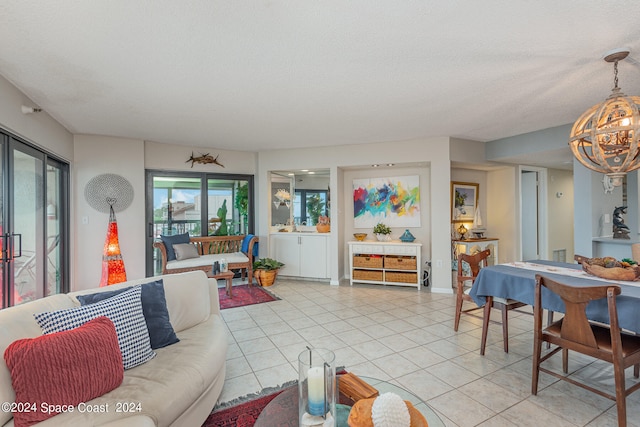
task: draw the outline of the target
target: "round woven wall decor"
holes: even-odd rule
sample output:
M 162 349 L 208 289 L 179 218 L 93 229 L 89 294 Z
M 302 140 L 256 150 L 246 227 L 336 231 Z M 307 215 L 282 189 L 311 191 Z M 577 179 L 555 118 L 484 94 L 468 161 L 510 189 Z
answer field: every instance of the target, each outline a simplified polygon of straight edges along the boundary
M 111 205 L 115 212 L 120 212 L 129 207 L 133 200 L 134 190 L 130 182 L 125 178 L 116 174 L 102 174 L 94 177 L 86 184 L 84 193 L 86 202 L 92 207 L 98 211 L 106 213 L 110 212 Z

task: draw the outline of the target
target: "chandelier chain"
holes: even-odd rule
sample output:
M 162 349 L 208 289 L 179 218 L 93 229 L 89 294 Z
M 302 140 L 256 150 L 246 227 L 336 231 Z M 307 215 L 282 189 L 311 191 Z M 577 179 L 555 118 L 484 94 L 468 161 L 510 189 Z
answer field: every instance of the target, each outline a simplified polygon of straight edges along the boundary
M 617 59 L 614 63 L 614 86 L 613 90 L 618 89 L 618 61 Z

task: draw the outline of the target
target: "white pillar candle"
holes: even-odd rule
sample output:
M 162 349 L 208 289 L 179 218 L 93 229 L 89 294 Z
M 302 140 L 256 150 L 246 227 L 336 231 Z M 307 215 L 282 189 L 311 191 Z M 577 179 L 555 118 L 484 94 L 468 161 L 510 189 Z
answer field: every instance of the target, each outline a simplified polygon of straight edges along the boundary
M 308 370 L 308 393 L 309 413 L 312 415 L 321 416 L 325 414 L 325 406 L 324 397 L 325 393 L 324 376 L 324 369 L 321 367 L 313 367 Z

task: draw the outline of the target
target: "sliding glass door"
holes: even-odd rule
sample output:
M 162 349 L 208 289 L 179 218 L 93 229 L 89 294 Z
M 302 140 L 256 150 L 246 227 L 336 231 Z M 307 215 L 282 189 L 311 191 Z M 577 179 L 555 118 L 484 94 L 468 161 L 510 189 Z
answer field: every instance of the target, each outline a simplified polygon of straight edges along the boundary
M 153 242 L 162 235 L 188 234 L 192 236 L 223 235 L 237 235 L 253 233 L 253 176 L 247 175 L 197 173 L 185 172 L 147 171 L 146 185 L 147 189 L 146 201 L 148 230 L 147 237 L 147 276 L 160 274 L 161 270 L 159 254 L 152 246 Z
M 0 264 L 2 307 L 15 305 L 53 294 L 68 291 L 68 252 L 66 252 L 68 237 L 68 225 L 67 214 L 69 210 L 68 195 L 69 182 L 68 177 L 68 165 L 50 157 L 45 153 L 7 134 L 0 133 L 1 138 L 0 160 L 2 167 L 0 197 L 2 204 L 0 211 L 0 227 L 2 255 Z

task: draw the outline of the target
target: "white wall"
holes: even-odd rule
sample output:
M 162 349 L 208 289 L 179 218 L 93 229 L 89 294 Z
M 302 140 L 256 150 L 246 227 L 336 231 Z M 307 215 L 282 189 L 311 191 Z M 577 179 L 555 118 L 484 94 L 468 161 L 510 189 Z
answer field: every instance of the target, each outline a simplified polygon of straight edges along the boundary
M 590 182 L 584 182 L 580 184 L 584 184 L 590 185 L 592 197 L 591 214 L 591 226 L 589 231 L 591 236 L 596 237 L 605 236 L 612 237 L 613 233 L 611 223 L 602 227 L 602 219 L 606 213 L 612 216 L 615 208 L 623 205 L 622 194 L 622 188 L 617 186 L 611 194 L 605 194 L 602 182 L 603 176 L 602 174 L 590 171 Z
M 145 141 L 144 146 L 144 169 L 151 169 L 181 171 L 187 171 L 230 174 L 244 174 L 255 175 L 257 168 L 257 153 L 188 146 L 167 144 Z M 206 153 L 216 158 L 224 167 L 213 164 L 202 164 L 196 163 L 191 167 L 192 163 L 187 161 L 193 151 L 193 153 L 196 157 Z
M 517 255 L 520 245 L 518 220 L 519 216 L 517 182 L 518 175 L 516 167 L 509 166 L 502 169 L 487 172 L 487 186 L 490 190 L 487 193 L 487 236 L 499 238 L 499 263 L 509 262 L 517 259 Z
M 269 171 L 285 170 L 295 167 L 314 169 L 319 168 L 329 168 L 331 172 L 330 185 L 332 194 L 331 215 L 332 220 L 330 242 L 330 271 L 331 283 L 335 284 L 346 277 L 347 242 L 353 238 L 346 224 L 354 218 L 349 217 L 347 207 L 352 202 L 350 194 L 340 194 L 340 190 L 351 186 L 351 180 L 348 176 L 348 171 L 359 169 L 373 170 L 369 165 L 393 163 L 399 165 L 410 163 L 420 170 L 420 175 L 428 175 L 428 188 L 421 189 L 424 199 L 426 220 L 422 226 L 431 237 L 430 241 L 423 241 L 423 256 L 425 252 L 433 260 L 432 277 L 432 291 L 452 293 L 451 276 L 449 220 L 450 212 L 449 204 L 450 176 L 449 138 L 431 138 L 422 140 L 400 141 L 355 145 L 308 149 L 263 151 L 259 153 L 258 198 L 258 210 L 263 211 L 269 202 Z M 269 217 L 260 217 L 258 225 L 261 241 L 268 241 Z M 400 166 L 384 168 L 385 175 L 396 176 Z
M 139 140 L 87 135 L 75 135 L 75 165 L 73 179 L 76 185 L 73 194 L 73 209 L 76 213 L 76 219 L 72 226 L 76 231 L 75 243 L 72 247 L 72 257 L 75 261 L 74 276 L 72 283 L 72 290 L 87 289 L 97 287 L 101 278 L 102 254 L 110 214 L 96 211 L 85 200 L 84 193 L 86 184 L 95 176 L 106 173 L 121 175 L 132 184 L 134 192 L 133 203 L 126 209 L 115 214 L 118 225 L 119 241 L 128 279 L 145 278 L 145 235 L 144 196 L 145 192 L 144 175 L 144 142 Z
M 573 185 L 573 172 L 564 170 L 550 169 L 547 172 L 547 183 L 548 193 L 547 197 L 548 217 L 547 221 L 548 227 L 548 250 L 549 258 L 553 259 L 553 251 L 557 249 L 566 249 L 566 262 L 573 262 L 574 256 L 574 239 L 573 220 L 574 216 L 573 203 L 574 196 Z
M 26 115 L 21 112 L 21 105 L 37 107 L 33 102 L 8 81 L 0 76 L 0 127 L 5 129 L 23 138 L 29 142 L 50 152 L 67 161 L 73 161 L 73 135 L 45 111 Z

